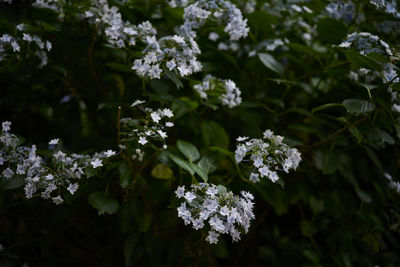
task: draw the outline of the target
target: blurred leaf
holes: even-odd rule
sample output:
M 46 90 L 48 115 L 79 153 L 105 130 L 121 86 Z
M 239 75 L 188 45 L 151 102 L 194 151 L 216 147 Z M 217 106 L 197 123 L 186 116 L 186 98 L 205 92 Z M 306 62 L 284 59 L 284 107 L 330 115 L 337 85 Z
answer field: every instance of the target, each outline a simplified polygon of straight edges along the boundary
M 117 212 L 119 208 L 119 203 L 117 199 L 112 195 L 108 193 L 102 192 L 94 192 L 89 195 L 88 199 L 91 206 L 98 210 L 98 214 L 100 215 L 105 214 L 113 214 Z
M 173 173 L 171 169 L 167 166 L 161 163 L 159 163 L 152 169 L 151 174 L 154 178 L 163 179 L 170 179 L 173 177 Z
M 283 65 L 279 62 L 271 55 L 267 53 L 259 53 L 258 56 L 261 61 L 266 67 L 275 72 L 281 76 L 284 76 L 285 69 Z
M 199 161 L 197 165 L 207 174 L 211 173 L 216 170 L 216 166 L 214 164 L 213 160 L 211 158 L 207 156 L 203 156 L 200 161 Z
M 343 104 L 350 113 L 364 113 L 373 111 L 375 109 L 375 105 L 374 104 L 364 100 L 358 99 L 347 99 L 343 101 Z
M 380 71 L 382 70 L 382 66 L 374 60 L 355 51 L 345 51 L 346 55 L 349 61 L 359 68 L 365 68 L 373 70 Z
M 228 149 L 229 145 L 229 137 L 224 128 L 217 123 L 213 121 L 204 120 L 201 125 L 201 130 L 203 138 L 206 144 L 210 146 L 217 146 L 221 147 L 225 149 Z
M 331 151 L 327 151 L 319 150 L 314 154 L 314 162 L 315 166 L 325 174 L 331 174 L 335 172 L 339 167 L 340 161 L 339 163 L 339 159 L 335 153 Z

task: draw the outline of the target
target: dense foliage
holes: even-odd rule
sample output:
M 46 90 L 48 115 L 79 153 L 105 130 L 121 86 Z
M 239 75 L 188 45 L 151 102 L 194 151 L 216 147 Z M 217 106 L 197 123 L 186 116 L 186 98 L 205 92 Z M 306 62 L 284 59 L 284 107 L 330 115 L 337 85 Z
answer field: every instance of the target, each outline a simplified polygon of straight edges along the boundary
M 0 180 L 0 266 L 13 266 L 232 266 L 400 266 L 400 186 L 399 178 L 400 98 L 399 59 L 400 9 L 395 0 L 308 1 L 304 0 L 170 0 L 137 1 L 133 0 L 2 0 L 0 4 Z

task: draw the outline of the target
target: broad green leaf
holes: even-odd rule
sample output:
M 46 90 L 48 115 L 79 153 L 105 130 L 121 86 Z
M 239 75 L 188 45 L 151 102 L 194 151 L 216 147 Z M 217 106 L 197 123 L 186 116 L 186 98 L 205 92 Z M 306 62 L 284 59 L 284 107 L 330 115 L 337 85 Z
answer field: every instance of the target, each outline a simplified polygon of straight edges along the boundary
M 186 141 L 180 140 L 177 141 L 177 146 L 180 151 L 181 152 L 182 152 L 189 161 L 192 162 L 196 161 L 200 156 L 200 154 L 196 147 L 192 144 Z
M 348 112 L 353 113 L 364 113 L 373 111 L 375 109 L 375 105 L 365 100 L 357 99 L 347 99 L 343 101 L 343 104 L 348 111 Z
M 211 158 L 206 156 L 202 157 L 200 161 L 199 161 L 197 165 L 207 174 L 211 173 L 216 170 L 216 167 L 213 162 Z
M 171 169 L 167 166 L 161 163 L 159 163 L 152 169 L 151 174 L 154 178 L 163 179 L 170 179 L 173 177 L 173 173 Z
M 89 195 L 88 199 L 91 206 L 98 210 L 98 214 L 100 215 L 105 214 L 113 214 L 117 212 L 119 208 L 119 203 L 117 199 L 112 195 L 108 193 L 102 192 L 94 192 Z
M 365 68 L 373 70 L 380 71 L 382 70 L 382 66 L 374 60 L 355 51 L 346 51 L 346 54 L 347 58 L 351 63 L 360 68 Z
M 178 165 L 187 171 L 192 175 L 194 175 L 195 171 L 191 166 L 189 162 L 181 158 L 180 157 L 173 154 L 169 154 L 169 157 Z
M 202 178 L 204 182 L 207 182 L 208 178 L 208 176 L 206 172 L 201 168 L 197 165 L 193 163 L 190 163 L 190 165 L 195 172 L 197 174 Z
M 225 149 L 228 149 L 229 145 L 229 137 L 224 128 L 214 121 L 204 120 L 201 125 L 201 130 L 203 138 L 206 144 L 210 146 L 217 146 L 221 147 Z
M 285 69 L 283 65 L 279 62 L 271 55 L 267 53 L 259 53 L 258 56 L 261 61 L 266 67 L 275 72 L 281 76 L 284 76 Z

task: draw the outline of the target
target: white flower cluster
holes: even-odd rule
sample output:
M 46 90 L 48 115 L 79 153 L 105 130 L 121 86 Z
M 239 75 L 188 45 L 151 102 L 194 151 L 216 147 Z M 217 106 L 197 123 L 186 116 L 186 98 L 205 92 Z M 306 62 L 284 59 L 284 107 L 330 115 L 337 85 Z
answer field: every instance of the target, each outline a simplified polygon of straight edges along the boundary
M 243 232 L 247 233 L 249 229 L 251 220 L 255 218 L 253 211 L 253 196 L 251 193 L 242 191 L 240 196 L 234 195 L 231 191 L 228 192 L 224 186 L 220 185 L 216 186 L 212 184 L 205 183 L 201 183 L 197 185 L 193 184 L 190 190 L 186 190 L 185 186 L 180 186 L 175 192 L 176 196 L 184 201 L 180 205 L 177 209 L 178 216 L 184 220 L 185 225 L 192 224 L 193 228 L 197 230 L 206 226 L 209 231 L 206 240 L 211 244 L 217 243 L 220 234 L 230 234 L 233 242 L 237 242 L 241 239 L 240 234 Z
M 121 48 L 135 45 L 138 39 L 142 41 L 155 36 L 157 32 L 150 22 L 146 21 L 136 26 L 129 23 L 123 20 L 118 8 L 114 6 L 110 7 L 108 4 L 107 0 L 96 0 L 91 2 L 92 6 L 84 13 L 84 17 L 89 19 L 89 23 L 95 23 L 100 25 L 109 43 L 117 47 Z
M 198 93 L 201 98 L 207 100 L 209 96 L 212 97 L 216 97 L 221 104 L 227 106 L 231 108 L 235 107 L 241 104 L 242 100 L 241 95 L 241 91 L 232 80 L 228 80 L 220 79 L 208 74 L 203 78 L 202 82 L 197 84 L 193 86 L 194 90 Z
M 397 1 L 395 0 L 388 1 L 386 0 L 370 0 L 369 2 L 378 8 L 382 9 L 386 12 L 385 13 L 393 15 L 396 18 L 400 18 L 400 13 L 397 9 Z
M 274 135 L 271 130 L 266 130 L 263 135 L 263 139 L 250 139 L 247 137 L 241 137 L 237 138 L 238 144 L 235 153 L 235 159 L 237 163 L 242 162 L 247 155 L 250 154 L 250 160 L 253 161 L 253 170 L 250 176 L 249 180 L 254 183 L 259 182 L 259 177 L 268 177 L 272 182 L 276 182 L 279 179 L 277 171 L 282 170 L 288 173 L 290 169 L 296 170 L 301 160 L 301 154 L 296 148 L 291 148 L 287 145 L 283 143 L 283 137 L 278 135 Z
M 2 130 L 0 134 L 0 166 L 4 167 L 0 173 L 3 178 L 7 180 L 19 177 L 23 177 L 25 194 L 26 198 L 32 198 L 36 192 L 41 191 L 41 197 L 45 199 L 51 198 L 56 205 L 63 203 L 63 199 L 60 195 L 62 188 L 66 188 L 71 194 L 75 193 L 79 186 L 77 181 L 83 176 L 89 177 L 93 175 L 96 168 L 103 166 L 103 160 L 115 155 L 114 151 L 110 150 L 99 153 L 95 153 L 92 157 L 85 155 L 74 154 L 68 155 L 60 150 L 55 150 L 51 157 L 51 164 L 47 164 L 43 158 L 36 154 L 36 146 L 29 147 L 23 146 L 19 146 L 20 141 L 14 134 L 10 133 L 10 127 L 11 123 L 6 121 L 2 123 Z M 58 139 L 53 139 L 48 144 L 54 146 L 58 144 Z M 53 192 L 58 196 L 52 197 Z
M 146 39 L 147 46 L 144 52 L 145 54 L 143 58 L 137 59 L 134 62 L 132 69 L 136 71 L 139 76 L 159 79 L 162 72 L 163 72 L 162 68 L 164 64 L 170 71 L 177 70 L 182 77 L 200 71 L 203 65 L 197 60 L 197 57 L 201 52 L 196 42 L 191 37 L 185 38 L 179 35 L 174 35 L 172 36 L 166 36 L 158 40 L 153 36 Z
M 224 31 L 229 34 L 231 40 L 238 40 L 247 36 L 249 31 L 247 24 L 247 19 L 244 19 L 242 13 L 235 5 L 228 1 L 222 0 L 199 0 L 184 8 L 184 23 L 181 27 L 181 31 L 186 35 L 193 37 L 196 37 L 196 30 L 202 26 L 209 18 L 212 18 L 220 24 L 225 25 Z
M 173 117 L 173 112 L 167 108 L 154 110 L 147 107 L 143 109 L 142 104 L 146 102 L 142 100 L 137 100 L 130 106 L 134 107 L 138 106 L 146 115 L 146 119 L 142 119 L 122 118 L 120 121 L 125 128 L 129 131 L 126 139 L 123 140 L 129 140 L 129 142 L 132 138 L 136 141 L 142 146 L 149 143 L 149 139 L 162 140 L 164 144 L 162 148 L 166 149 L 165 140 L 167 136 L 166 129 L 174 126 L 174 123 L 167 120 Z M 136 152 L 138 159 L 143 158 L 143 157 L 140 150 Z
M 379 38 L 379 37 L 368 32 L 355 32 L 348 35 L 347 38 L 338 46 L 345 48 L 353 48 L 358 51 L 363 55 L 366 55 L 372 52 L 380 53 L 381 54 L 385 54 L 388 56 L 393 56 L 393 53 L 389 45 L 384 41 Z
M 356 11 L 355 4 L 351 1 L 336 1 L 338 2 L 333 2 L 328 4 L 325 8 L 326 12 L 327 12 L 328 16 L 338 20 L 342 20 L 348 24 L 350 24 L 354 19 L 356 16 L 356 22 L 359 23 L 363 21 L 364 21 L 365 17 L 361 14 L 357 16 Z
M 34 55 L 40 59 L 39 68 L 46 66 L 48 61 L 48 53 L 52 48 L 52 44 L 48 41 L 44 41 L 37 35 L 24 32 L 25 26 L 22 24 L 17 25 L 18 34 L 17 38 L 8 34 L 3 34 L 0 38 L 0 61 L 4 60 L 10 55 L 19 55 L 24 50 L 32 50 Z M 23 53 L 24 56 L 26 53 Z

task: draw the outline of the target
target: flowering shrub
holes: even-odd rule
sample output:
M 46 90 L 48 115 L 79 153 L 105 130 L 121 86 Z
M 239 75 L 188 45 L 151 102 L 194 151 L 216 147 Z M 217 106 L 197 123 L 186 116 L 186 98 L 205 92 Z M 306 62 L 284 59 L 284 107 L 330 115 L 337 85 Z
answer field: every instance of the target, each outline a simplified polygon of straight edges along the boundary
M 0 4 L 0 117 L 0 211 L 0 265 L 11 266 L 163 266 L 210 265 L 281 266 L 304 265 L 331 266 L 396 266 L 400 264 L 400 183 L 399 179 L 400 99 L 399 60 L 400 8 L 396 1 L 378 0 L 325 1 L 291 0 L 161 0 L 141 1 L 119 0 L 68 1 L 62 0 L 2 0 Z

